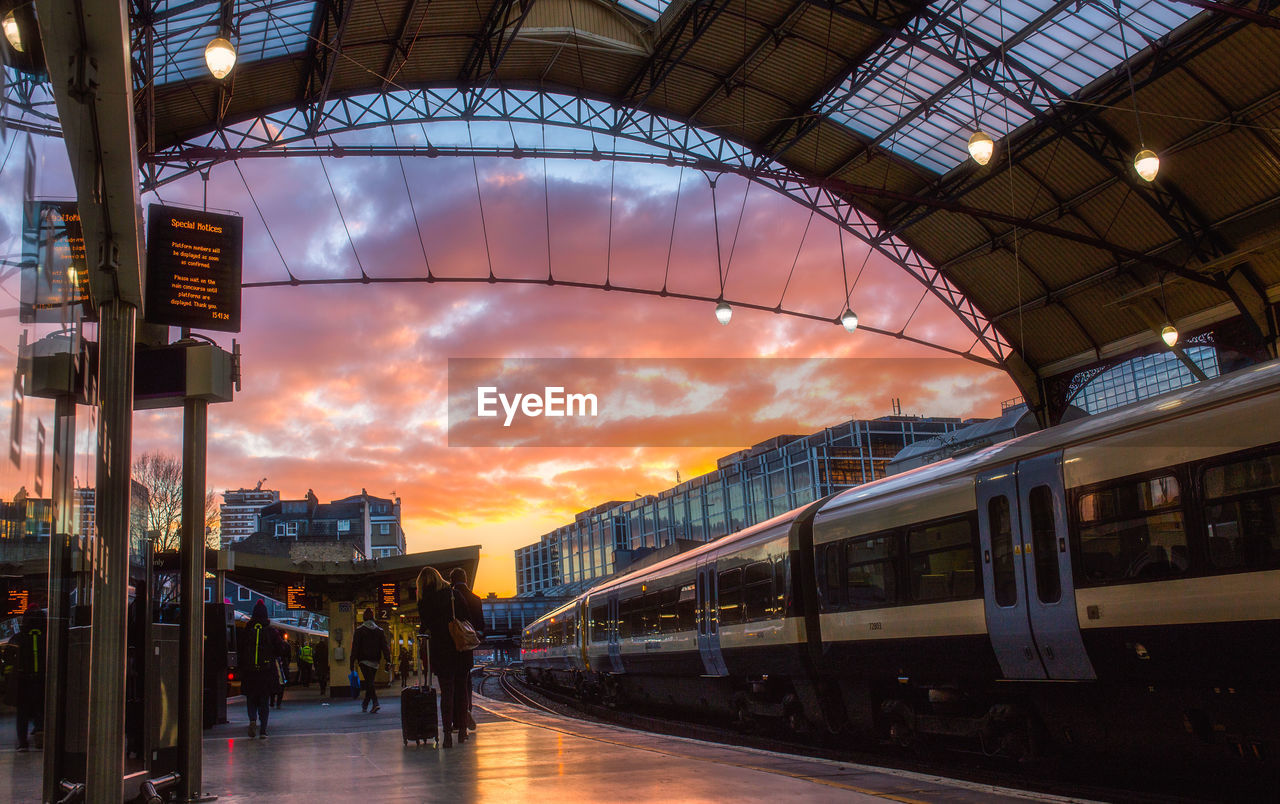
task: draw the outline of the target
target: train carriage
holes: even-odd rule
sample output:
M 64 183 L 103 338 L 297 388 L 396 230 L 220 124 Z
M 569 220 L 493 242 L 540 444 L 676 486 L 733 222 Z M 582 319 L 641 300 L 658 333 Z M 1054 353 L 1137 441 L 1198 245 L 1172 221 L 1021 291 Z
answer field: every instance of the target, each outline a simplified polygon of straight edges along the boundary
M 580 598 L 582 678 L 617 695 L 750 715 L 782 715 L 797 727 L 809 722 L 854 735 L 910 742 L 921 737 L 973 739 L 987 751 L 1026 757 L 1050 746 L 1149 758 L 1259 761 L 1274 766 L 1280 758 L 1280 732 L 1272 716 L 1280 707 L 1280 498 L 1280 362 L 1273 361 L 1098 416 L 1083 419 L 855 488 L 602 584 Z M 561 661 L 534 648 L 525 659 L 535 665 Z M 530 627 L 526 644 L 537 645 L 547 621 Z

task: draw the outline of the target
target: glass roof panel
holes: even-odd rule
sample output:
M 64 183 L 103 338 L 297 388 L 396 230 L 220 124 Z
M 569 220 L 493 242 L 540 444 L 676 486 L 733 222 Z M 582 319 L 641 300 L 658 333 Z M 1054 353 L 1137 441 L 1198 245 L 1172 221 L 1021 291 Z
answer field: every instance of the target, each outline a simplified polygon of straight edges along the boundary
M 669 4 L 669 0 L 615 0 L 617 5 L 635 12 L 648 19 L 656 21 Z
M 201 78 L 205 75 L 204 48 L 218 32 L 221 4 L 216 0 L 157 0 L 154 6 L 156 35 L 154 81 L 158 85 L 189 79 Z M 304 52 L 307 48 L 317 7 L 315 0 L 235 0 L 234 15 L 238 30 L 234 40 L 237 50 L 237 64 L 245 64 L 285 55 Z
M 1039 113 L 1046 111 L 1116 67 L 1200 11 L 1172 0 L 1121 0 L 1119 16 L 1111 3 L 1093 0 L 937 0 L 875 52 L 815 107 L 871 141 L 932 171 L 944 174 L 968 158 L 966 143 L 976 121 L 998 141 Z

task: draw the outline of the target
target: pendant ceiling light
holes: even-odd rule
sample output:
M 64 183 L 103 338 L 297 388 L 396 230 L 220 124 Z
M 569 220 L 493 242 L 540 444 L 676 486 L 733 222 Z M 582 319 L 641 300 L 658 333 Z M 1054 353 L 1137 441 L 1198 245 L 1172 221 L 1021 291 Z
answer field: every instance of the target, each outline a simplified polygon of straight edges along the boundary
M 1178 342 L 1179 334 L 1176 328 L 1170 323 L 1166 323 L 1161 332 L 1161 337 L 1168 347 L 1172 347 Z
M 993 155 L 994 147 L 994 143 L 990 135 L 981 130 L 977 130 L 969 139 L 968 144 L 968 150 L 971 157 L 974 161 L 980 165 L 987 165 Z
M 848 307 L 840 317 L 840 323 L 848 332 L 852 333 L 857 329 L 859 322 L 858 316 Z
M 3 29 L 4 36 L 12 48 L 19 53 L 25 52 L 15 12 L 16 11 L 10 10 L 4 16 L 0 24 Z
M 205 58 L 208 69 L 215 78 L 220 80 L 230 73 L 236 61 L 236 52 L 234 46 L 227 37 L 220 35 L 209 42 L 205 50 Z
M 1137 153 L 1134 162 L 1135 169 L 1141 178 L 1148 182 L 1152 181 L 1156 178 L 1160 165 L 1160 161 L 1158 155 L 1151 150 L 1145 148 Z
M 726 302 L 722 300 L 716 304 L 715 313 L 717 319 L 721 325 L 728 325 L 732 317 L 732 307 Z

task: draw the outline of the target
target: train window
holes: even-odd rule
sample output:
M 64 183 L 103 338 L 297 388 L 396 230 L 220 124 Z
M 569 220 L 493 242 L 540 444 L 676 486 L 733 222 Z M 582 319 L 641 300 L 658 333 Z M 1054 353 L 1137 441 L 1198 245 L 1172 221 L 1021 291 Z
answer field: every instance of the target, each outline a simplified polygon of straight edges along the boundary
M 1034 565 L 1038 597 L 1042 603 L 1057 603 L 1061 598 L 1061 589 L 1057 539 L 1052 492 L 1048 485 L 1041 485 L 1032 489 L 1029 495 L 1029 508 L 1031 523 Z
M 819 577 L 825 577 L 825 588 L 821 590 L 824 596 L 826 610 L 838 610 L 844 605 L 844 571 L 843 554 L 844 548 L 841 544 L 828 544 L 823 553 L 824 574 Z
M 870 538 L 858 538 L 845 543 L 845 578 L 846 586 L 845 590 L 849 607 L 855 609 L 876 608 L 897 602 L 897 576 L 894 568 L 898 542 L 897 534 L 889 533 Z
M 592 639 L 595 641 L 600 641 L 606 638 L 608 627 L 607 604 L 601 604 L 591 608 L 590 613 L 591 619 Z
M 618 636 L 622 638 L 638 635 L 640 623 L 639 619 L 641 598 L 637 597 L 621 600 L 618 606 Z
M 1206 469 L 1203 476 L 1203 486 L 1206 499 L 1205 513 L 1208 536 L 1208 555 L 1213 568 L 1224 570 L 1272 568 L 1280 564 L 1280 455 L 1264 455 Z
M 991 556 L 995 601 L 998 606 L 1010 607 L 1015 605 L 1017 596 L 1009 499 L 1002 495 L 989 499 L 987 512 L 991 542 Z
M 719 604 L 719 622 L 720 626 L 743 623 L 742 568 L 736 568 L 719 573 L 718 580 Z
M 1170 474 L 1153 478 L 1121 481 L 1108 487 L 1081 495 L 1077 508 L 1080 515 L 1079 542 L 1079 576 L 1083 577 L 1082 585 L 1128 580 L 1151 580 L 1181 575 L 1188 570 L 1189 556 L 1178 480 Z
M 696 604 L 695 585 L 691 583 L 680 587 L 677 604 L 677 616 L 678 630 L 694 630 L 696 626 Z
M 974 596 L 974 565 L 973 530 L 969 518 L 962 518 L 911 529 L 908 536 L 910 578 L 912 599 L 919 602 L 956 599 Z
M 743 597 L 745 620 L 749 622 L 768 619 L 775 616 L 772 611 L 774 601 L 772 564 L 767 561 L 751 563 L 745 568 Z

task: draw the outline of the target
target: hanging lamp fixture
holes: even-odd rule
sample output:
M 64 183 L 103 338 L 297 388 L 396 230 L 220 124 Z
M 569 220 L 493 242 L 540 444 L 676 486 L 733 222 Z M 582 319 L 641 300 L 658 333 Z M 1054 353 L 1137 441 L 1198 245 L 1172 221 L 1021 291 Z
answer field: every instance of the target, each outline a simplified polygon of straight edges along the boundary
M 204 55 L 207 67 L 216 80 L 222 80 L 230 73 L 237 59 L 237 55 L 235 47 L 231 40 L 232 34 L 233 0 L 225 0 L 221 5 L 219 27 L 218 33 L 206 46 Z

